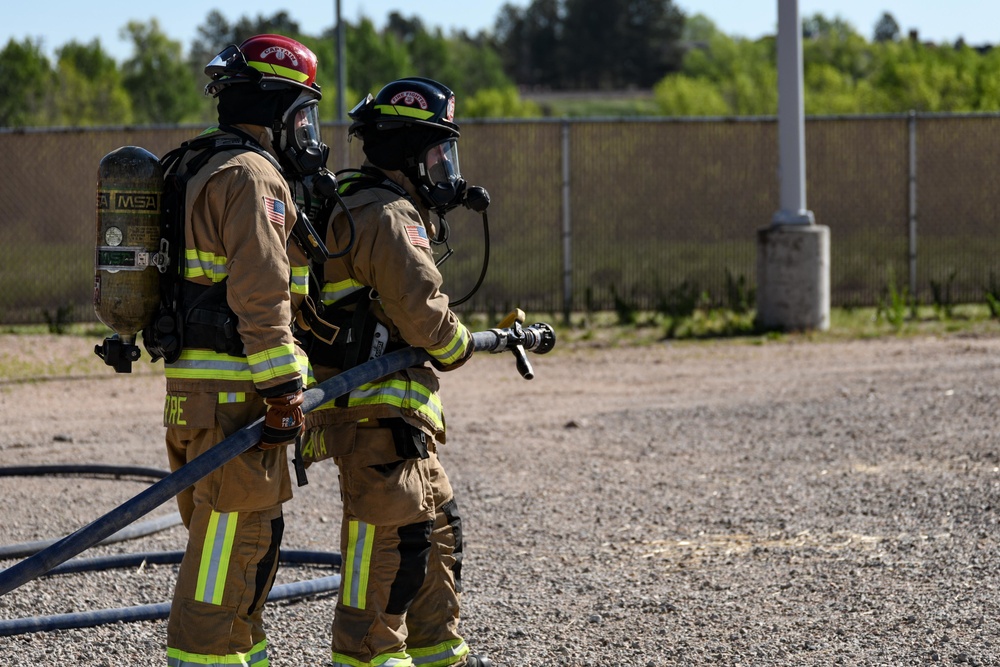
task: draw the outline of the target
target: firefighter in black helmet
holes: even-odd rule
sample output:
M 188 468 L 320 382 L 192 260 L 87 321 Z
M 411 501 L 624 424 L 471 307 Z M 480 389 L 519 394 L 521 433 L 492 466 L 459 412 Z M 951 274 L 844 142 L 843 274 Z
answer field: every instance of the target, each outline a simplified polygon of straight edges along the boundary
M 363 386 L 309 413 L 304 458 L 314 460 L 333 457 L 339 469 L 344 510 L 341 538 L 344 559 L 341 588 L 331 631 L 334 666 L 415 665 L 492 667 L 487 657 L 471 654 L 458 629 L 463 549 L 461 516 L 448 477 L 438 457 L 438 447 L 445 442 L 445 422 L 434 369 L 447 372 L 464 364 L 473 353 L 472 335 L 451 309 L 431 248 L 437 232 L 430 213 L 441 215 L 465 202 L 469 188 L 460 171 L 454 94 L 446 86 L 427 78 L 407 78 L 387 84 L 374 98 L 370 95 L 351 111 L 350 135 L 361 140 L 367 160 L 357 172 L 337 172 L 342 200 L 327 217 L 326 245 L 333 253 L 347 248 L 352 236 L 345 209 L 351 213 L 356 226 L 349 252 L 313 268 L 322 285 L 322 317 L 341 328 L 331 345 L 311 336 L 307 348 L 318 382 L 393 349 L 410 345 L 427 350 L 434 365 L 410 368 Z

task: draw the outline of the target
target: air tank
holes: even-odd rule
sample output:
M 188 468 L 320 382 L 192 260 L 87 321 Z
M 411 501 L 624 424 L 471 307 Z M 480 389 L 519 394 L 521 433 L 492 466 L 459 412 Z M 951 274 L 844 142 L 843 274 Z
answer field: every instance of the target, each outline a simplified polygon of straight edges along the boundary
M 159 303 L 159 276 L 163 258 L 158 254 L 160 242 L 160 220 L 163 184 L 163 170 L 157 157 L 146 149 L 135 146 L 123 146 L 109 153 L 101 160 L 98 171 L 94 300 L 95 312 L 99 320 L 116 333 L 94 349 L 95 353 L 117 372 L 131 372 L 131 363 L 139 359 L 140 351 L 135 343 L 137 333 L 145 327 L 155 312 Z

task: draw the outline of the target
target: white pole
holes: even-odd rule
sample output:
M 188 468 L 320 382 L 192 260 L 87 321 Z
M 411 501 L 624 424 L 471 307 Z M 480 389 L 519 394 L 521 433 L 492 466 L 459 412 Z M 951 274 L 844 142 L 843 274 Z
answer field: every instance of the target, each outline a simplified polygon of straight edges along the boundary
M 778 28 L 777 47 L 780 210 L 775 213 L 771 224 L 814 224 L 813 214 L 806 207 L 805 155 L 802 42 L 801 24 L 799 16 L 798 0 L 778 0 Z

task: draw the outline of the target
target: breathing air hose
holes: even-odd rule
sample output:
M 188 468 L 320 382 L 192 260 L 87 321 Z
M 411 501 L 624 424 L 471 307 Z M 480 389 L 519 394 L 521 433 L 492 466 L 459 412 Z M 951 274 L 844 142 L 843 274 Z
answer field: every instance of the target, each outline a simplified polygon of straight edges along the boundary
M 64 562 L 119 531 L 173 497 L 198 480 L 258 443 L 263 421 L 262 417 L 219 443 L 204 453 L 93 522 L 16 564 L 0 572 L 0 596 L 52 570 Z M 408 347 L 371 360 L 337 375 L 304 392 L 303 412 L 309 412 L 363 384 L 430 360 L 429 354 L 421 348 Z M 519 310 L 507 317 L 511 328 L 474 332 L 473 347 L 477 352 L 499 353 L 506 350 L 513 353 L 517 361 L 517 367 L 523 378 L 532 379 L 533 373 L 524 353 L 525 349 L 541 354 L 549 352 L 555 345 L 555 333 L 549 325 L 540 323 L 521 328 L 524 314 Z

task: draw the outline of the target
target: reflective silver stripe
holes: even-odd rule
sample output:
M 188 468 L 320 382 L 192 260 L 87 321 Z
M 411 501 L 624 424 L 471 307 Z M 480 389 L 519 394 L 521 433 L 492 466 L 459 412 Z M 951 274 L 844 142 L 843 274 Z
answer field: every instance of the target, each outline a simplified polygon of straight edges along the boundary
M 228 666 L 265 667 L 269 664 L 267 649 L 267 639 L 256 644 L 248 653 L 236 653 L 225 655 L 204 654 L 192 653 L 169 647 L 167 651 L 167 667 L 224 667 Z
M 410 667 L 415 663 L 405 654 L 395 653 L 388 656 L 376 656 L 371 662 L 362 662 L 341 654 L 333 653 L 332 658 L 333 667 L 368 667 L 372 666 L 385 667 Z
M 188 248 L 185 252 L 185 261 L 184 278 L 192 278 L 204 275 L 211 279 L 213 283 L 219 282 L 228 275 L 225 267 L 227 259 L 210 252 L 204 252 Z
M 290 286 L 292 293 L 307 294 L 308 292 L 309 270 L 307 266 L 302 267 L 292 267 Z
M 363 288 L 361 284 L 356 281 L 350 280 L 334 283 L 328 283 L 324 285 L 321 297 L 323 303 L 330 305 Z
M 238 513 L 220 513 L 213 510 L 205 540 L 195 595 L 195 599 L 202 602 L 218 605 L 222 604 L 222 598 L 229 566 Z
M 207 370 L 234 373 L 242 372 L 246 373 L 250 371 L 250 367 L 245 360 L 233 357 L 197 358 L 185 358 L 182 356 L 178 361 L 167 365 L 170 370 L 196 370 L 203 371 Z
M 411 654 L 413 665 L 434 665 L 435 667 L 451 665 L 457 662 L 459 658 L 469 652 L 467 644 L 461 639 L 450 642 L 444 642 L 443 644 L 425 649 L 408 648 L 410 654 Z
M 443 425 L 442 407 L 439 400 L 425 388 L 426 394 L 414 390 L 414 385 L 398 381 L 388 381 L 363 386 L 350 392 L 348 402 L 349 407 L 382 403 L 401 408 L 412 409 L 423 413 L 434 421 L 439 427 Z
M 469 339 L 469 335 L 468 331 L 464 325 L 460 325 L 450 345 L 444 348 L 428 351 L 434 358 L 445 363 L 451 363 L 460 358 L 464 355 Z
M 250 364 L 250 371 L 255 377 L 262 374 L 270 376 L 286 374 L 284 369 L 291 367 L 297 370 L 299 368 L 297 357 L 293 351 L 274 357 L 265 356 L 261 359 Z M 254 355 L 250 358 L 256 359 L 262 355 Z M 274 371 L 280 371 L 275 374 Z
M 346 557 L 348 568 L 343 574 L 342 587 L 346 594 L 345 605 L 358 609 L 365 609 L 371 552 L 376 527 L 359 520 L 351 520 L 349 524 L 348 548 Z

